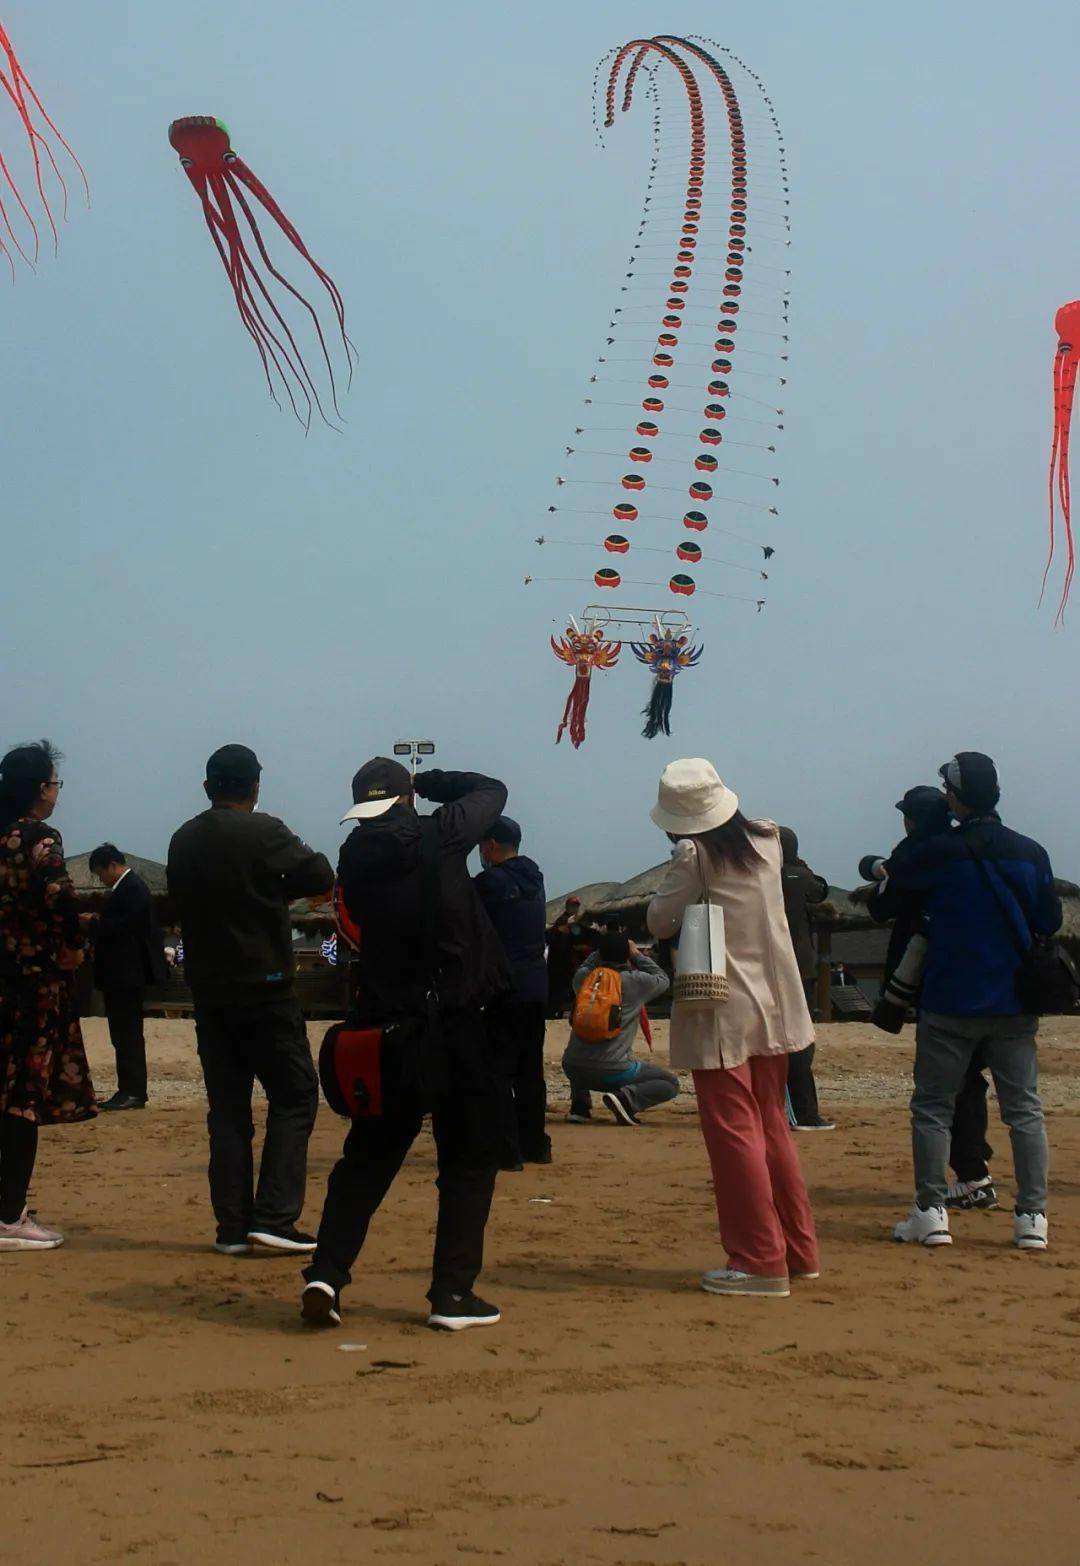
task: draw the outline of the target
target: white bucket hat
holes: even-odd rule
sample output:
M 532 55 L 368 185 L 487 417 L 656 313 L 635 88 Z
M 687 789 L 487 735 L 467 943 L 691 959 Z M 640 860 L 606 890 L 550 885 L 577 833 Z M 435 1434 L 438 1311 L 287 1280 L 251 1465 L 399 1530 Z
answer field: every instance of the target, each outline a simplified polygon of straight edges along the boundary
M 660 779 L 657 803 L 650 812 L 651 818 L 662 830 L 680 836 L 706 832 L 731 820 L 740 807 L 737 795 L 725 786 L 712 764 L 702 757 L 675 761 L 666 767 Z

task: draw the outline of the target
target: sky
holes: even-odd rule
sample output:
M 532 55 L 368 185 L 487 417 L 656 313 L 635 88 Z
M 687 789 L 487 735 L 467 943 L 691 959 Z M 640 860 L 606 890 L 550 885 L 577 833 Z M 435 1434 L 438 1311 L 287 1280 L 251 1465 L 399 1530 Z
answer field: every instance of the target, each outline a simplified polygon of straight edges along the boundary
M 989 751 L 1001 766 L 1006 820 L 1046 844 L 1059 874 L 1080 879 L 1074 620 L 1060 631 L 1037 601 L 1045 550 L 1054 312 L 1080 290 L 1080 226 L 1071 102 L 1057 60 L 1080 29 L 1073 4 L 1040 3 L 1022 27 L 983 3 L 769 3 L 732 10 L 730 28 L 700 4 L 669 12 L 632 0 L 535 5 L 255 1 L 5 0 L 3 20 L 33 83 L 90 174 L 92 209 L 73 201 L 59 253 L 0 289 L 0 336 L 5 374 L 0 746 L 48 734 L 65 752 L 60 826 L 70 855 L 103 840 L 163 860 L 171 831 L 200 808 L 204 758 L 222 742 L 249 743 L 264 762 L 263 805 L 335 857 L 353 770 L 403 737 L 435 740 L 438 764 L 501 776 L 551 891 L 634 874 L 668 851 L 647 815 L 662 766 L 679 756 L 707 755 L 754 813 L 793 824 L 815 869 L 850 886 L 860 854 L 886 850 L 899 833 L 894 801 L 960 748 Z M 664 30 L 716 33 L 763 77 L 783 126 L 792 186 L 791 315 L 782 494 L 767 608 L 694 602 L 705 658 L 677 687 L 671 739 L 638 737 L 648 677 L 628 659 L 595 689 L 584 748 L 552 743 L 570 679 L 546 643 L 596 592 L 522 581 L 542 567 L 536 548 L 637 227 L 650 148 L 644 103 L 596 147 L 590 98 L 595 61 L 614 44 Z M 300 429 L 271 404 L 191 189 L 165 137 L 172 118 L 216 114 L 340 286 L 360 359 L 340 432 Z M 17 122 L 0 104 L 0 149 L 25 176 Z

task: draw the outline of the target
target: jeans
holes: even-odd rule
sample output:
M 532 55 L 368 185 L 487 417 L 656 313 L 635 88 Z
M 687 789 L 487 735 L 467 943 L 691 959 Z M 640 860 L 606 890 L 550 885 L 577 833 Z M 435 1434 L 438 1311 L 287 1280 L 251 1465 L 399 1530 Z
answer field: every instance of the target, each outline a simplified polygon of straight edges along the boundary
M 808 1048 L 790 1053 L 787 1057 L 787 1090 L 790 1098 L 793 1115 L 796 1125 L 812 1125 L 821 1119 L 815 1081 L 812 1069 L 816 1046 L 812 1043 Z
M 498 1154 L 498 1095 L 487 1052 L 483 1015 L 475 1009 L 442 1014 L 443 1044 L 447 1059 L 447 1090 L 436 1099 L 431 1113 L 437 1157 L 439 1201 L 430 1300 L 442 1304 L 448 1295 L 469 1293 L 482 1267 L 484 1235 L 495 1185 Z M 316 1252 L 303 1276 L 309 1281 L 321 1281 L 339 1290 L 351 1281 L 351 1270 L 366 1239 L 370 1223 L 398 1173 L 425 1119 L 423 1099 L 396 1079 L 394 1059 L 388 1044 L 384 1049 L 382 1069 L 383 1114 L 355 1119 L 345 1141 L 342 1156 L 330 1174 Z
M 500 1162 L 505 1166 L 547 1157 L 551 1145 L 545 1129 L 546 1109 L 546 1089 L 543 1058 L 546 1002 L 524 1002 L 511 997 L 492 1002 L 485 1012 L 491 1058 L 499 1090 L 501 1143 Z
M 239 1241 L 254 1228 L 287 1231 L 295 1225 L 304 1205 L 308 1144 L 318 1108 L 318 1080 L 311 1058 L 303 1016 L 296 1001 L 292 998 L 256 1003 L 195 1007 L 196 1036 L 209 1106 L 207 1121 L 210 1141 L 209 1176 L 211 1199 L 221 1241 Z M 268 1097 L 266 1131 L 256 1188 L 254 1183 L 252 1094 L 256 1078 Z
M 620 1090 L 634 1113 L 639 1113 L 675 1099 L 679 1092 L 678 1078 L 671 1072 L 653 1064 L 633 1062 L 621 1069 L 593 1068 L 564 1061 L 563 1068 L 571 1087 L 571 1112 L 586 1115 L 591 1112 L 591 1091 L 602 1092 Z
M 140 988 L 104 991 L 104 1002 L 112 1047 L 115 1053 L 117 1066 L 117 1092 L 145 1101 L 147 1097 L 147 1072 L 143 1004 L 144 991 Z
M 946 1168 L 956 1102 L 973 1058 L 981 1047 L 997 1088 L 1001 1117 L 1010 1130 L 1016 1182 L 1016 1209 L 1021 1212 L 1044 1212 L 1047 1203 L 1048 1147 L 1042 1107 L 1038 1094 L 1036 1040 L 1039 1019 L 1028 1015 L 973 1018 L 924 1013 L 919 1018 L 911 1111 L 916 1199 L 921 1208 L 943 1205 L 947 1194 Z
M 988 1086 L 984 1071 L 987 1063 L 981 1048 L 975 1051 L 956 1101 L 952 1125 L 949 1161 L 959 1181 L 977 1182 L 989 1176 L 989 1160 L 994 1153 L 987 1140 L 988 1118 L 987 1100 Z

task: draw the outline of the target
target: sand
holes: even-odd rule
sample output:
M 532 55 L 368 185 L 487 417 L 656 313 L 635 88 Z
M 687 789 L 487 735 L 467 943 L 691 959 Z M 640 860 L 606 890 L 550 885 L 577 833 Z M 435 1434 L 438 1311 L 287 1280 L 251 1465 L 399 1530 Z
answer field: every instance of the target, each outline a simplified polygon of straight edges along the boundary
M 333 1560 L 555 1566 L 704 1566 L 808 1560 L 856 1566 L 1075 1562 L 1080 1479 L 1080 1024 L 1049 1024 L 1041 1050 L 1054 1158 L 1052 1250 L 1039 1256 L 1014 1251 L 1008 1210 L 957 1216 L 952 1250 L 912 1251 L 887 1237 L 911 1198 L 905 1104 L 912 1046 L 855 1026 L 822 1029 L 819 1077 L 824 1105 L 841 1123 L 836 1133 L 799 1138 L 823 1240 L 823 1277 L 786 1300 L 715 1300 L 695 1288 L 700 1270 L 722 1262 L 692 1097 L 655 1113 L 641 1130 L 565 1125 L 565 1094 L 553 1066 L 555 1166 L 500 1177 L 482 1287 L 505 1311 L 498 1329 L 440 1336 L 422 1326 L 433 1211 L 431 1139 L 421 1138 L 374 1231 L 337 1334 L 300 1329 L 296 1262 L 216 1256 L 205 1188 L 205 1130 L 190 1023 L 152 1023 L 153 1108 L 45 1135 L 34 1195 L 43 1220 L 65 1228 L 69 1244 L 53 1254 L 0 1256 L 5 1425 L 3 1562 L 310 1563 Z M 323 1108 L 313 1141 L 307 1219 L 314 1223 L 342 1126 Z M 102 1023 L 86 1027 L 100 1091 L 112 1087 Z M 1002 1195 L 1011 1192 L 1007 1137 L 993 1125 Z

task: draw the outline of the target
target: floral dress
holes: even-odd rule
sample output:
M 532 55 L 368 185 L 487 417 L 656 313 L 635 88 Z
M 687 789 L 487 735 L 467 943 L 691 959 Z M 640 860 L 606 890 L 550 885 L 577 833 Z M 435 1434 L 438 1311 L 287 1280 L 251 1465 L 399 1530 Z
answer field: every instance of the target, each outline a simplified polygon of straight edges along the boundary
M 74 976 L 56 966 L 63 948 L 83 948 L 76 898 L 67 871 L 59 831 L 36 818 L 26 816 L 0 831 L 0 1110 L 44 1125 L 89 1119 L 98 1112 L 83 1043 L 74 992 Z

